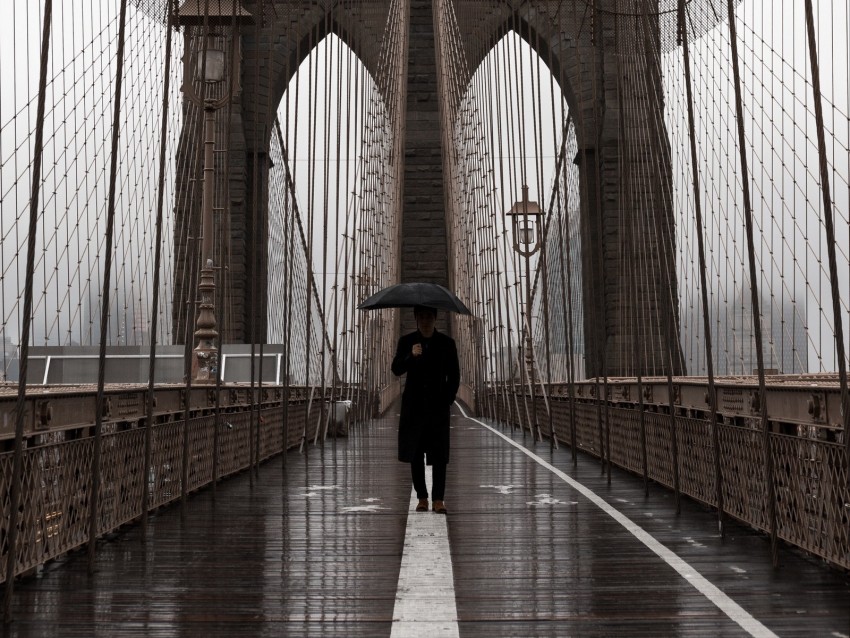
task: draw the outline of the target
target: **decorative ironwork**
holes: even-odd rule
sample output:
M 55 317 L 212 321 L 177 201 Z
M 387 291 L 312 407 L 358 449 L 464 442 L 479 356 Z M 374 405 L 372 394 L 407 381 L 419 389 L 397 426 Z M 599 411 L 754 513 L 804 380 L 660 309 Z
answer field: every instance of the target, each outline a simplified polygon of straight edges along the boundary
M 720 463 L 725 514 L 766 533 L 771 534 L 768 495 L 774 493 L 778 538 L 844 568 L 850 567 L 849 511 L 848 474 L 842 443 L 818 438 L 819 426 L 812 426 L 815 438 L 808 437 L 808 428 L 800 427 L 801 436 L 782 434 L 773 427 L 769 437 L 774 462 L 771 477 L 765 478 L 763 437 L 759 415 L 736 418 L 721 414 L 728 420 L 719 426 Z M 676 415 L 675 433 L 671 432 L 671 418 L 661 405 L 656 411 L 645 413 L 649 479 L 672 489 L 674 484 L 672 444 L 674 433 L 678 447 L 678 466 L 681 494 L 713 507 L 717 505 L 710 415 L 704 414 L 699 418 Z M 607 410 L 611 435 L 610 462 L 640 476 L 642 472 L 638 406 L 613 406 L 610 401 Z M 578 449 L 598 458 L 603 456 L 599 446 L 598 427 L 599 403 L 586 391 L 578 392 L 575 408 L 576 438 Z M 513 407 L 531 399 L 515 393 L 500 394 L 494 391 L 489 399 L 495 407 L 496 418 L 516 428 L 527 428 L 527 414 Z M 555 436 L 565 445 L 570 441 L 570 405 L 567 393 L 553 388 L 549 395 L 549 404 L 552 410 Z M 537 410 L 546 410 L 541 397 L 537 397 Z M 799 398 L 804 404 L 808 395 L 800 392 Z M 685 393 L 679 396 L 687 404 L 689 394 Z M 740 405 L 741 412 L 749 409 Z

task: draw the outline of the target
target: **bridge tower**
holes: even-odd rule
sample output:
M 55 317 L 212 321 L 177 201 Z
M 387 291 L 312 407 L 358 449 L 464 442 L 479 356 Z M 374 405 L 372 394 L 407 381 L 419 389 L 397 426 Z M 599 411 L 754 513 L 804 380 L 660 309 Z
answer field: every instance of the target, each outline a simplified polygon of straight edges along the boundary
M 576 126 L 579 153 L 572 159 L 579 167 L 581 197 L 582 277 L 587 375 L 631 375 L 620 355 L 637 339 L 665 350 L 652 359 L 665 362 L 644 368 L 644 375 L 685 372 L 679 341 L 671 164 L 668 140 L 661 115 L 664 109 L 659 59 L 662 47 L 655 18 L 658 0 L 571 2 L 560 1 L 464 0 L 455 17 L 470 78 L 503 35 L 515 30 L 545 61 L 565 95 Z M 265 341 L 266 238 L 269 149 L 276 109 L 299 64 L 324 37 L 334 32 L 353 50 L 374 78 L 379 68 L 381 35 L 392 11 L 406 11 L 408 22 L 406 78 L 402 79 L 400 92 L 384 86 L 388 102 L 401 100 L 404 116 L 398 118 L 403 149 L 394 159 L 402 164 L 401 279 L 451 284 L 446 215 L 448 205 L 439 110 L 462 95 L 440 95 L 434 11 L 448 4 L 445 0 L 360 0 L 356 2 L 303 3 L 290 0 L 242 0 L 239 8 L 252 15 L 253 23 L 241 20 L 235 29 L 241 52 L 239 93 L 233 98 L 227 123 L 219 113 L 219 126 L 228 130 L 227 168 L 229 232 L 230 305 L 226 325 L 218 328 L 224 342 Z M 199 198 L 179 196 L 194 187 L 189 168 L 203 114 L 185 119 L 178 165 L 178 203 L 176 207 L 176 250 L 173 327 L 177 341 L 191 339 L 195 320 L 184 312 L 191 285 L 188 265 L 193 258 L 183 230 L 199 228 Z M 635 323 L 622 312 L 630 282 L 625 274 L 623 245 L 627 240 L 655 276 L 642 282 Z M 622 154 L 624 134 L 651 150 L 639 156 Z M 632 183 L 630 191 L 644 194 L 638 207 L 621 186 L 624 171 Z M 199 47 L 200 26 L 186 28 L 189 46 Z M 643 234 L 625 230 L 634 215 L 640 215 Z M 646 14 L 643 19 L 617 20 L 618 12 Z M 623 40 L 638 54 L 623 57 Z M 203 0 L 187 0 L 184 5 L 203 6 Z

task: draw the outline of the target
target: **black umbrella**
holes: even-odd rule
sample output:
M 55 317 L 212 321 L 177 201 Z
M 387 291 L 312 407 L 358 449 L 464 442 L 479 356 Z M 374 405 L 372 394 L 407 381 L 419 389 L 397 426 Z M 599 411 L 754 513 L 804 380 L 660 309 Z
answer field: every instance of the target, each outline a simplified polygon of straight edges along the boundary
M 462 314 L 471 315 L 472 313 L 461 300 L 446 288 L 438 284 L 414 282 L 393 285 L 379 291 L 361 303 L 358 308 L 362 310 L 403 307 L 427 306 L 432 308 L 450 311 Z

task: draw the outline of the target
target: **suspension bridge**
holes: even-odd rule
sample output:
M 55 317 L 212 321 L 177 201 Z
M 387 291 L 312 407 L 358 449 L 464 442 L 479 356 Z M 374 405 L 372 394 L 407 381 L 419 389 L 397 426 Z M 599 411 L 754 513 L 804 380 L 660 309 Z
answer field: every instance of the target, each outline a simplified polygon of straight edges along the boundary
M 0 562 L 6 634 L 12 636 L 249 635 L 476 636 L 850 635 L 850 450 L 846 328 L 850 304 L 850 1 L 787 0 L 13 0 L 0 7 L 0 334 L 3 344 L 0 384 Z M 404 380 L 390 373 L 397 339 L 417 326 L 409 309 L 357 310 L 358 303 L 392 283 L 420 281 L 446 285 L 473 311 L 471 317 L 441 312 L 437 327 L 457 341 L 462 381 L 452 413 L 452 461 L 448 467 L 447 516 L 416 511 L 407 465 L 396 462 L 397 405 Z

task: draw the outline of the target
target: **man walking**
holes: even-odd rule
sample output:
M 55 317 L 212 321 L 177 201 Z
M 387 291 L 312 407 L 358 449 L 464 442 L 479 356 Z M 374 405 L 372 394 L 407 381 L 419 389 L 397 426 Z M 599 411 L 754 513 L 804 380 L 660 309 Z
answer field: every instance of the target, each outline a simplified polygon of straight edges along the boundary
M 431 494 L 434 512 L 446 514 L 447 510 L 444 504 L 446 472 L 450 448 L 450 409 L 459 387 L 460 373 L 456 346 L 453 339 L 435 329 L 437 312 L 434 308 L 417 306 L 414 310 L 418 330 L 400 337 L 391 370 L 396 376 L 407 375 L 402 401 L 398 437 L 398 460 L 411 464 L 411 476 L 419 501 L 415 511 L 427 511 L 429 495 L 425 479 L 425 462 L 432 466 L 433 482 Z

